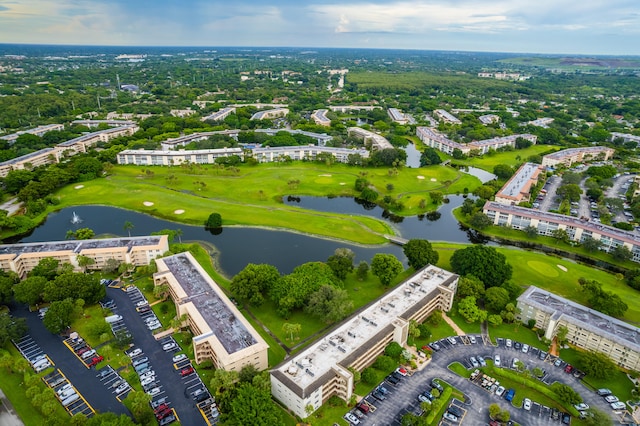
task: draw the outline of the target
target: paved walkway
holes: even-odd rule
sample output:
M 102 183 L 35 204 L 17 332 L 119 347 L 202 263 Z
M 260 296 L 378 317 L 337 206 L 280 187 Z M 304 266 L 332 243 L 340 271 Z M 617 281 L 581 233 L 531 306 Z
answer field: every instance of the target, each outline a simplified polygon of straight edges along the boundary
M 0 425 L 7 426 L 24 426 L 24 424 L 18 416 L 13 408 L 13 407 L 2 391 L 0 389 L 0 403 L 1 401 L 0 410 Z
M 464 332 L 454 321 L 447 316 L 445 312 L 442 312 L 442 317 L 448 325 L 450 325 L 457 334 L 459 336 L 465 335 L 468 334 Z

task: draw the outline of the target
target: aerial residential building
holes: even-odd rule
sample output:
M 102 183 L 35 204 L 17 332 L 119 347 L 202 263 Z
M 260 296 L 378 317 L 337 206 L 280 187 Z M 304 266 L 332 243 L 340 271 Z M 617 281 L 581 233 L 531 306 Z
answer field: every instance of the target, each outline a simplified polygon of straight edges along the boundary
M 251 120 L 261 120 L 274 119 L 284 117 L 289 113 L 289 108 L 277 108 L 269 110 L 259 111 L 252 115 Z
M 399 109 L 395 108 L 389 108 L 388 110 L 388 114 L 392 121 L 402 125 L 407 124 L 409 120 L 404 113 L 402 113 Z
M 313 112 L 310 118 L 318 125 L 327 126 L 327 127 L 331 125 L 331 120 L 326 117 L 326 115 L 328 111 L 327 109 L 318 109 Z
M 618 247 L 625 246 L 632 254 L 632 261 L 640 262 L 640 237 L 633 232 L 620 229 L 587 220 L 555 213 L 545 212 L 517 206 L 488 201 L 483 208 L 483 212 L 490 220 L 492 224 L 522 230 L 531 227 L 535 228 L 538 234 L 548 236 L 554 236 L 554 231 L 561 230 L 566 232 L 570 240 L 581 243 L 590 238 L 600 242 L 602 251 L 609 252 Z
M 481 121 L 482 124 L 487 125 L 496 123 L 500 122 L 500 116 L 493 114 L 487 114 L 478 117 L 479 121 Z
M 251 149 L 251 153 L 254 159 L 261 163 L 282 161 L 283 159 L 315 161 L 318 155 L 323 153 L 332 155 L 337 162 L 347 163 L 352 155 L 356 154 L 363 158 L 369 158 L 369 151 L 365 149 L 360 149 L 338 148 L 321 146 L 307 145 L 299 146 L 271 147 L 260 147 Z
M 6 177 L 9 172 L 13 170 L 33 169 L 40 166 L 59 162 L 59 150 L 54 148 L 46 148 L 6 161 L 0 162 L 0 177 L 2 178 Z
M 18 139 L 18 137 L 24 134 L 29 134 L 41 137 L 48 132 L 53 131 L 60 131 L 64 130 L 64 125 L 60 124 L 51 124 L 47 125 L 39 126 L 38 127 L 21 131 L 8 135 L 0 136 L 0 140 L 5 140 L 12 144 Z
M 386 294 L 343 322 L 315 343 L 275 367 L 271 372 L 271 387 L 272 395 L 297 416 L 304 418 L 310 415 L 308 407 L 315 411 L 331 397 L 335 395 L 347 402 L 353 396 L 355 384 L 350 368 L 360 372 L 373 363 L 389 343 L 396 342 L 401 345 L 406 345 L 410 320 L 421 322 L 436 310 L 449 311 L 451 308 L 458 281 L 458 276 L 429 264 Z
M 507 205 L 516 205 L 524 201 L 529 201 L 530 197 L 530 191 L 538 182 L 540 174 L 544 171 L 544 167 L 540 165 L 532 163 L 524 163 L 499 191 L 495 196 L 495 202 Z
M 474 141 L 467 144 L 456 142 L 449 139 L 434 129 L 420 126 L 416 128 L 416 134 L 420 140 L 428 146 L 451 155 L 455 149 L 459 149 L 463 154 L 468 155 L 472 153 L 479 155 L 485 154 L 491 150 L 496 150 L 500 148 L 508 146 L 515 147 L 517 138 L 523 138 L 535 144 L 537 141 L 537 136 L 530 134 L 518 134 L 478 141 Z
M 333 139 L 333 137 L 324 133 L 318 133 L 305 131 L 297 129 L 255 129 L 254 132 L 257 133 L 262 133 L 266 134 L 270 136 L 274 136 L 280 132 L 286 132 L 295 135 L 297 134 L 306 136 L 310 138 L 315 139 L 316 143 L 320 146 L 324 146 Z
M 611 148 L 599 146 L 594 146 L 592 147 L 586 147 L 572 148 L 559 151 L 543 156 L 542 161 L 542 165 L 548 167 L 555 167 L 559 165 L 570 167 L 575 163 L 579 163 L 591 161 L 606 161 L 610 159 L 616 151 Z
M 152 165 L 167 166 L 178 165 L 190 163 L 195 164 L 215 164 L 215 159 L 229 157 L 234 155 L 244 159 L 244 152 L 242 148 L 222 148 L 220 149 L 190 150 L 169 151 L 159 150 L 146 150 L 142 149 L 136 150 L 124 150 L 117 154 L 117 158 L 118 164 Z
M 136 124 L 135 122 L 128 120 L 98 120 L 90 119 L 88 120 L 74 120 L 71 124 L 85 126 L 90 128 L 97 127 L 100 125 L 104 124 L 111 127 L 127 126 L 131 126 Z
M 611 141 L 613 141 L 617 139 L 621 139 L 625 142 L 635 142 L 637 145 L 640 144 L 640 136 L 635 135 L 616 132 L 612 132 L 611 135 Z
M 168 239 L 167 235 L 151 236 L 81 240 L 74 240 L 0 245 L 0 269 L 6 272 L 12 271 L 24 278 L 42 259 L 51 258 L 57 260 L 62 264 L 72 264 L 77 271 L 84 270 L 79 266 L 78 259 L 79 255 L 90 258 L 95 262 L 85 268 L 99 271 L 104 268 L 109 260 L 114 259 L 119 262 L 142 266 L 147 265 L 153 260 L 169 250 Z
M 359 127 L 351 127 L 347 129 L 349 135 L 354 135 L 359 138 L 363 139 L 365 144 L 371 143 L 372 149 L 377 150 L 389 149 L 393 149 L 393 145 L 384 137 L 373 132 L 363 129 Z
M 223 120 L 231 114 L 236 112 L 236 108 L 234 107 L 227 107 L 220 109 L 220 110 L 202 118 L 201 120 L 204 121 L 221 121 Z
M 528 122 L 528 124 L 540 127 L 547 128 L 554 120 L 553 118 L 545 117 L 546 118 L 541 118 L 534 120 Z
M 440 121 L 442 121 L 446 123 L 457 124 L 461 124 L 461 121 L 456 117 L 447 111 L 443 109 L 438 109 L 433 111 Z
M 535 320 L 535 327 L 544 331 L 545 338 L 552 339 L 557 333 L 559 327 L 565 327 L 568 331 L 566 338 L 569 344 L 589 352 L 597 352 L 607 355 L 617 366 L 637 372 L 640 368 L 640 329 L 629 324 L 531 285 L 518 299 L 517 306 L 519 310 L 518 319 L 526 324 L 530 320 Z
M 328 107 L 331 111 L 343 113 L 350 113 L 356 111 L 371 111 L 375 109 L 380 109 L 383 107 L 372 105 L 333 105 Z
M 153 277 L 155 286 L 166 285 L 175 304 L 177 316 L 186 315 L 187 323 L 193 334 L 192 343 L 194 352 L 195 362 L 199 364 L 210 359 L 216 369 L 239 372 L 243 367 L 251 365 L 258 370 L 265 370 L 268 366 L 268 345 L 255 329 L 248 322 L 213 279 L 207 273 L 189 252 L 184 252 L 172 256 L 156 259 L 157 271 Z
M 490 139 L 470 142 L 468 146 L 479 155 L 487 153 L 490 150 L 496 150 L 507 146 L 514 147 L 516 146 L 516 140 L 519 138 L 525 139 L 535 144 L 537 141 L 537 136 L 530 134 L 517 134 L 502 137 L 498 137 Z
M 71 155 L 76 153 L 87 152 L 87 149 L 92 147 L 101 142 L 106 142 L 117 137 L 132 135 L 140 129 L 135 123 L 110 128 L 86 134 L 62 143 L 55 146 L 62 154 Z
M 170 115 L 176 117 L 187 117 L 191 115 L 196 114 L 197 111 L 189 109 L 176 110 L 172 110 L 170 111 Z

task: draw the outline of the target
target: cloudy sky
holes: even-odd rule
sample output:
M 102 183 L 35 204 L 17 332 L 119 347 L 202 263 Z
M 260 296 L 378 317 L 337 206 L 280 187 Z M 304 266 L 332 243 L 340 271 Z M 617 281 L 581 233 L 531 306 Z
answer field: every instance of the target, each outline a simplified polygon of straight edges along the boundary
M 332 0 L 18 0 L 0 0 L 0 43 L 123 45 L 258 46 L 339 47 L 552 53 L 640 55 L 640 2 L 636 0 Z

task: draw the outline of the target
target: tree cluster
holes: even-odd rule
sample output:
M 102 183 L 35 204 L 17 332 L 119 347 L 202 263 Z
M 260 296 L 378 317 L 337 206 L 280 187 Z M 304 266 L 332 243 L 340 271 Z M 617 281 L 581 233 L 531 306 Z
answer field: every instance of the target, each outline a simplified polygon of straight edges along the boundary
M 607 315 L 621 318 L 628 309 L 628 305 L 621 299 L 619 295 L 613 293 L 602 289 L 602 284 L 594 280 L 588 280 L 582 277 L 581 276 L 579 283 L 583 289 L 588 295 L 588 303 L 590 307 Z

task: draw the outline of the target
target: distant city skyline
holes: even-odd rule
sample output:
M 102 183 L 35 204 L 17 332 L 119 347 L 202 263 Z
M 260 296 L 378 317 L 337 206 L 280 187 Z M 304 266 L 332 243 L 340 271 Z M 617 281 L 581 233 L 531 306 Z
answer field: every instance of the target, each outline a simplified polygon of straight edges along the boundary
M 426 0 L 420 1 L 344 0 L 339 2 L 311 0 L 306 2 L 290 0 L 240 0 L 232 2 L 197 0 L 0 0 L 0 41 L 7 43 L 145 46 L 223 46 L 411 49 L 593 55 L 640 55 L 640 6 L 636 0 L 565 0 Z

